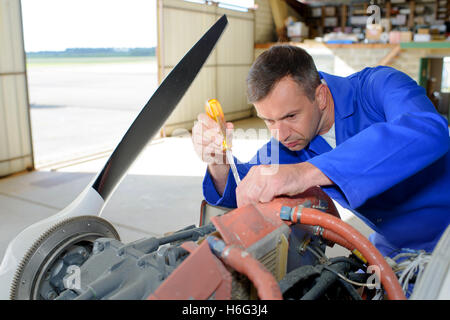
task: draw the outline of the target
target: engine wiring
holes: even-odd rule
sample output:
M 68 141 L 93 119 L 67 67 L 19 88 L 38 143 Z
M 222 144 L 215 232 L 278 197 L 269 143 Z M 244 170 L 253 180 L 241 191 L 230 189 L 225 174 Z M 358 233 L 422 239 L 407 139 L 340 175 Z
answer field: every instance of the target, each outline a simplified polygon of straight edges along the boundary
M 393 270 L 397 276 L 400 284 L 406 296 L 410 296 L 412 292 L 412 288 L 414 283 L 418 283 L 424 272 L 426 267 L 431 260 L 431 254 L 426 252 L 422 250 L 413 250 L 409 249 L 404 252 L 398 254 L 392 258 L 386 257 L 386 260 Z
M 328 259 L 324 253 L 320 250 L 316 249 L 309 244 L 304 248 L 309 251 L 320 261 L 328 261 Z
M 413 284 L 418 282 L 424 273 L 426 267 L 431 260 L 431 254 L 427 253 L 423 250 L 419 251 L 410 249 L 398 254 L 394 258 L 385 257 L 388 263 L 392 268 L 398 278 L 403 291 L 407 297 L 410 296 L 412 290 Z M 339 262 L 341 260 L 333 258 L 329 259 L 321 249 L 308 243 L 305 247 L 305 249 L 312 253 L 323 264 L 323 268 L 337 275 L 342 280 L 354 286 L 361 287 L 365 287 L 371 289 L 375 288 L 373 283 L 364 283 L 351 280 L 341 273 L 328 266 L 327 264 Z M 384 294 L 383 289 L 377 289 L 375 294 L 371 300 L 379 300 L 383 298 Z M 356 263 L 347 258 L 345 259 L 351 262 Z
M 400 284 L 406 296 L 411 294 L 413 284 L 419 282 L 424 272 L 426 267 L 431 260 L 431 254 L 421 250 L 419 251 L 410 249 L 405 252 L 397 254 L 394 258 L 385 257 L 389 265 L 390 265 L 397 276 Z M 365 287 L 370 289 L 374 289 L 374 284 L 358 282 L 347 278 L 347 277 L 326 265 L 322 266 L 329 271 L 335 274 L 344 281 L 358 287 Z M 321 260 L 326 259 L 326 263 L 330 263 L 332 259 L 327 258 L 324 253 L 316 248 L 313 248 L 308 245 L 306 248 L 308 250 Z M 378 289 L 372 300 L 379 300 L 383 298 L 384 294 L 383 290 Z M 332 262 L 339 262 L 336 259 Z
M 356 262 L 349 258 L 343 257 L 332 258 L 328 258 L 325 254 L 319 247 L 309 244 L 304 247 L 309 251 L 321 261 L 323 268 L 333 273 L 337 276 L 343 281 L 357 287 L 364 287 L 370 289 L 374 289 L 375 284 L 371 283 L 364 283 L 351 280 L 341 273 L 328 266 L 328 265 L 344 261 L 353 265 L 361 270 L 365 267 L 363 264 Z M 381 288 L 379 289 L 377 288 L 372 300 L 381 300 L 384 296 L 384 292 Z M 411 256 L 411 253 L 398 255 L 398 258 L 406 256 Z M 359 259 L 358 255 L 355 257 Z
M 343 257 L 333 258 L 329 259 L 321 249 L 314 245 L 309 244 L 304 247 L 309 251 L 322 262 L 322 267 L 327 270 L 333 273 L 343 281 L 357 287 L 366 287 L 373 290 L 374 284 L 367 283 L 357 282 L 347 278 L 346 276 L 339 272 L 328 266 L 335 263 L 344 262 L 349 263 L 355 267 L 361 269 L 365 267 L 361 264 L 357 263 L 351 259 Z M 347 290 L 351 295 L 353 299 L 358 298 L 355 296 L 358 296 L 360 300 L 362 298 L 357 294 L 352 295 L 353 291 L 346 287 Z

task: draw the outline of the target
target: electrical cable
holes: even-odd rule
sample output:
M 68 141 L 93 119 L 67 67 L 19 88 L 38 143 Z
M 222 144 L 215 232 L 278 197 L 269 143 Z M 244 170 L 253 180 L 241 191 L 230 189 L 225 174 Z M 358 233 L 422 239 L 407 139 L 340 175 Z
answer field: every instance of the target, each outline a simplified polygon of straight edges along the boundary
M 327 266 L 324 266 L 324 268 L 331 272 L 335 273 L 338 277 L 347 282 L 354 285 L 362 287 L 362 286 L 371 288 L 375 285 L 371 284 L 363 283 L 353 281 L 349 279 L 340 273 Z
M 424 269 L 431 259 L 431 255 L 422 252 L 413 259 L 400 274 L 399 281 L 405 294 L 408 292 L 409 283 L 410 283 L 414 276 L 417 276 L 416 279 L 419 279 L 423 273 Z
M 305 248 L 313 254 L 318 260 L 322 260 L 324 257 L 318 253 L 313 248 L 308 245 Z
M 362 298 L 351 284 L 340 278 L 338 280 L 340 284 L 344 287 L 349 294 L 353 300 L 362 300 Z
M 306 208 L 298 206 L 293 208 L 285 206 L 281 208 L 280 217 L 284 220 L 289 220 L 292 222 L 315 226 L 319 226 L 325 229 L 328 229 L 336 233 L 354 246 L 371 265 L 377 265 L 380 269 L 380 273 L 381 281 L 387 293 L 389 299 L 396 300 L 406 300 L 406 297 L 395 273 L 378 250 L 374 247 L 372 243 L 358 231 L 343 221 L 331 215 L 312 208 Z
M 348 279 L 357 282 L 365 282 L 369 276 L 369 274 L 365 273 L 361 273 L 358 272 L 354 273 L 348 273 L 347 276 Z
M 330 258 L 328 261 L 331 263 L 343 262 L 347 262 L 349 263 L 356 268 L 361 269 L 365 269 L 365 266 L 361 263 L 359 263 L 350 258 L 346 257 L 333 257 L 335 258 Z

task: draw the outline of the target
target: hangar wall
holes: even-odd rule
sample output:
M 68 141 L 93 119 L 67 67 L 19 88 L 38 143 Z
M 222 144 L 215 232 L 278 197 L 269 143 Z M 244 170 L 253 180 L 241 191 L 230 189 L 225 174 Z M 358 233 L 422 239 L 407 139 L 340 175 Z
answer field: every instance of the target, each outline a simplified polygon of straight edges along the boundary
M 33 156 L 27 83 L 23 35 L 20 0 L 1 0 L 0 3 L 0 177 L 25 170 L 33 168 Z
M 272 13 L 270 5 L 269 0 L 255 0 L 255 4 L 257 5 L 257 9 L 255 12 L 255 43 L 266 43 L 275 41 L 277 37 L 275 30 L 275 25 L 273 20 Z
M 228 26 L 208 60 L 190 88 L 164 126 L 164 134 L 170 134 L 175 128 L 182 128 L 190 130 L 199 113 L 204 111 L 204 104 L 207 99 L 216 98 L 221 102 L 227 120 L 234 120 L 250 116 L 253 108 L 247 103 L 245 79 L 254 57 L 254 25 L 255 15 L 254 11 L 242 12 L 221 8 L 216 5 L 209 5 L 187 2 L 179 0 L 158 0 L 158 66 L 160 83 L 182 57 L 214 22 L 224 14 L 226 14 L 229 22 Z

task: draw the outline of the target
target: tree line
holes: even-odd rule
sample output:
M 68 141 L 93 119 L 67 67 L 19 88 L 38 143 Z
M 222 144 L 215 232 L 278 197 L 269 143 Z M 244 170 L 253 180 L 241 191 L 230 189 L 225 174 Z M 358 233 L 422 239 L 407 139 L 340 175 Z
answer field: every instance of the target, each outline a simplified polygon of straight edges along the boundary
M 30 58 L 35 57 L 124 57 L 151 56 L 155 56 L 156 52 L 156 47 L 149 48 L 68 48 L 63 51 L 46 51 L 30 52 L 26 52 L 26 56 Z

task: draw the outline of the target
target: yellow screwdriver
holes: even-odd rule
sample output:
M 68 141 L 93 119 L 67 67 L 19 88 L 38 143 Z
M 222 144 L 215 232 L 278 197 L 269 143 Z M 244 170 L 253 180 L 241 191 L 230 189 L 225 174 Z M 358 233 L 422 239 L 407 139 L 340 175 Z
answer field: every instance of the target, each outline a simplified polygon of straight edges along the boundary
M 209 99 L 205 105 L 205 109 L 208 116 L 219 124 L 221 133 L 222 133 L 224 139 L 223 142 L 223 149 L 226 153 L 226 157 L 229 163 L 235 180 L 237 185 L 241 182 L 240 177 L 239 177 L 230 146 L 227 144 L 226 137 L 226 123 L 222 108 L 218 100 L 216 99 Z

